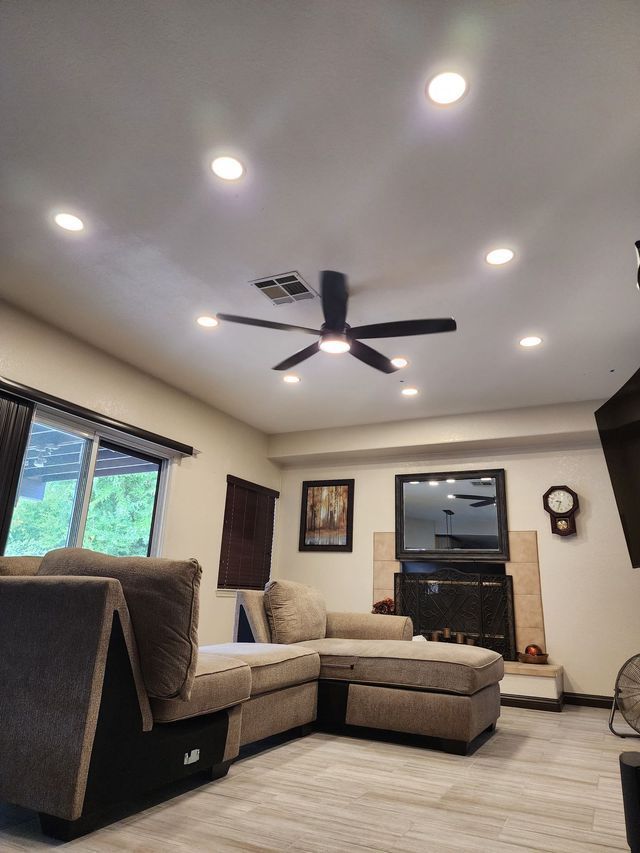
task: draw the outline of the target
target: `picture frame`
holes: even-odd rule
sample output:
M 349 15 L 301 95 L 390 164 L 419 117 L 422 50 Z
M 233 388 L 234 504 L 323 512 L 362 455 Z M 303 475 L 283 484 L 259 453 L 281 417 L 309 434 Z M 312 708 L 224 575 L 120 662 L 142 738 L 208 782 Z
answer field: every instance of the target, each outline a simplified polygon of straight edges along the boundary
M 339 479 L 337 480 L 325 480 L 303 481 L 299 537 L 299 551 L 342 552 L 351 552 L 353 547 L 353 520 L 355 479 Z

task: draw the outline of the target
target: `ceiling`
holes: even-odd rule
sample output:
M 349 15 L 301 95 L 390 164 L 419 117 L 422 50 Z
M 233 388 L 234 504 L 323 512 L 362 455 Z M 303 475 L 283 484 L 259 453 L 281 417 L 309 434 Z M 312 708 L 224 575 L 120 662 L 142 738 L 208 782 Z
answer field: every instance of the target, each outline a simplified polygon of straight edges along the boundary
M 2 4 L 0 295 L 69 332 L 268 432 L 386 421 L 608 397 L 640 364 L 640 295 L 635 288 L 634 241 L 640 238 L 639 4 L 633 0 L 505 0 L 464 2 L 429 0 L 159 0 L 86 4 L 85 0 L 24 0 Z M 408 356 L 410 367 L 393 375 L 380 374 L 347 355 L 320 354 L 299 366 L 300 385 L 289 386 L 270 367 L 310 342 L 306 335 L 224 325 L 205 331 L 193 322 L 202 313 L 230 312 L 315 327 L 321 320 L 319 300 L 273 308 L 247 281 L 295 269 L 314 287 L 321 268 L 343 270 L 351 280 L 350 324 L 454 315 L 460 331 L 452 334 L 369 342 L 388 355 Z M 470 91 L 457 105 L 439 109 L 424 98 L 425 82 L 441 70 L 457 70 L 469 80 Z M 248 167 L 244 180 L 223 184 L 208 168 L 213 155 L 236 154 Z M 72 235 L 51 224 L 51 211 L 62 208 L 83 216 L 87 229 Z M 516 249 L 516 259 L 504 267 L 489 267 L 483 260 L 486 250 L 505 245 Z M 517 341 L 526 334 L 539 334 L 545 342 L 535 350 L 522 350 Z M 420 388 L 415 399 L 400 396 L 401 380 Z

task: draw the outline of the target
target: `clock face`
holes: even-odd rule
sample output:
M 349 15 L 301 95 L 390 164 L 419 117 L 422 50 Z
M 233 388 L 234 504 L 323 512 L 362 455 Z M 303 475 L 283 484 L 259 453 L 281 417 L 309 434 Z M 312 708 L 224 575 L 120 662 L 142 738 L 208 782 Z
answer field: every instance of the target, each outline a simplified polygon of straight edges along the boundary
M 561 489 L 556 489 L 550 493 L 547 499 L 547 505 L 552 512 L 560 514 L 568 512 L 574 507 L 574 499 L 571 493 Z

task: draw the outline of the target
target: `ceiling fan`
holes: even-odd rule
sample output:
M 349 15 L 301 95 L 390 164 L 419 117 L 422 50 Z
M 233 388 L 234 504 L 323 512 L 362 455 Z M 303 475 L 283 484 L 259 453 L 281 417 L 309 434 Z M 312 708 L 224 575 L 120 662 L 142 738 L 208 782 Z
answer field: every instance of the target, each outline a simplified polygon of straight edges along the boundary
M 384 373 L 394 373 L 397 369 L 387 357 L 363 343 L 361 339 L 387 338 L 455 331 L 457 327 L 455 320 L 447 318 L 395 321 L 361 326 L 353 328 L 346 323 L 348 292 L 346 277 L 343 273 L 326 270 L 320 273 L 321 280 L 320 284 L 324 322 L 320 330 L 228 314 L 217 314 L 218 318 L 225 321 L 279 330 L 302 332 L 320 337 L 317 341 L 274 366 L 274 370 L 286 370 L 309 358 L 320 350 L 331 353 L 343 353 L 347 352 L 366 364 Z
M 496 504 L 496 498 L 492 496 L 456 494 L 452 497 L 460 499 L 475 501 L 469 505 L 474 508 L 478 507 L 482 507 Z

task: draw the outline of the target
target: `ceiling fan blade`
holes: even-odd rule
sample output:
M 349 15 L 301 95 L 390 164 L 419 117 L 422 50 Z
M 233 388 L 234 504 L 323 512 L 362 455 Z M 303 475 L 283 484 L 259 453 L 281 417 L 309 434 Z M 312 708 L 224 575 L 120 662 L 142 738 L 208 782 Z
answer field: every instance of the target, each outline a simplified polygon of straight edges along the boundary
M 471 507 L 482 507 L 490 505 L 495 505 L 495 501 L 494 499 L 490 499 L 488 500 L 480 501 L 473 503 L 470 504 Z
M 418 320 L 394 321 L 368 325 L 352 328 L 349 333 L 354 337 L 360 339 L 369 339 L 430 334 L 456 331 L 457 325 L 453 318 L 435 318 Z
M 278 330 L 295 331 L 319 336 L 322 331 L 305 327 L 297 326 L 269 321 L 254 318 L 250 318 L 229 314 L 220 313 L 216 315 L 218 319 L 223 321 Z
M 493 501 L 495 500 L 493 496 L 485 495 L 481 495 L 455 494 L 454 497 L 458 499 L 463 499 L 477 501 Z
M 351 347 L 350 353 L 361 361 L 374 368 L 385 373 L 394 373 L 397 369 L 388 358 L 370 347 L 356 340 L 350 340 Z
M 314 343 L 291 356 L 272 368 L 274 370 L 286 370 L 298 364 L 312 356 L 319 351 L 319 342 L 314 342 Z
M 320 281 L 323 311 L 326 325 L 329 330 L 342 331 L 345 326 L 348 300 L 348 291 L 346 277 L 343 273 L 329 270 L 325 270 L 320 272 Z

